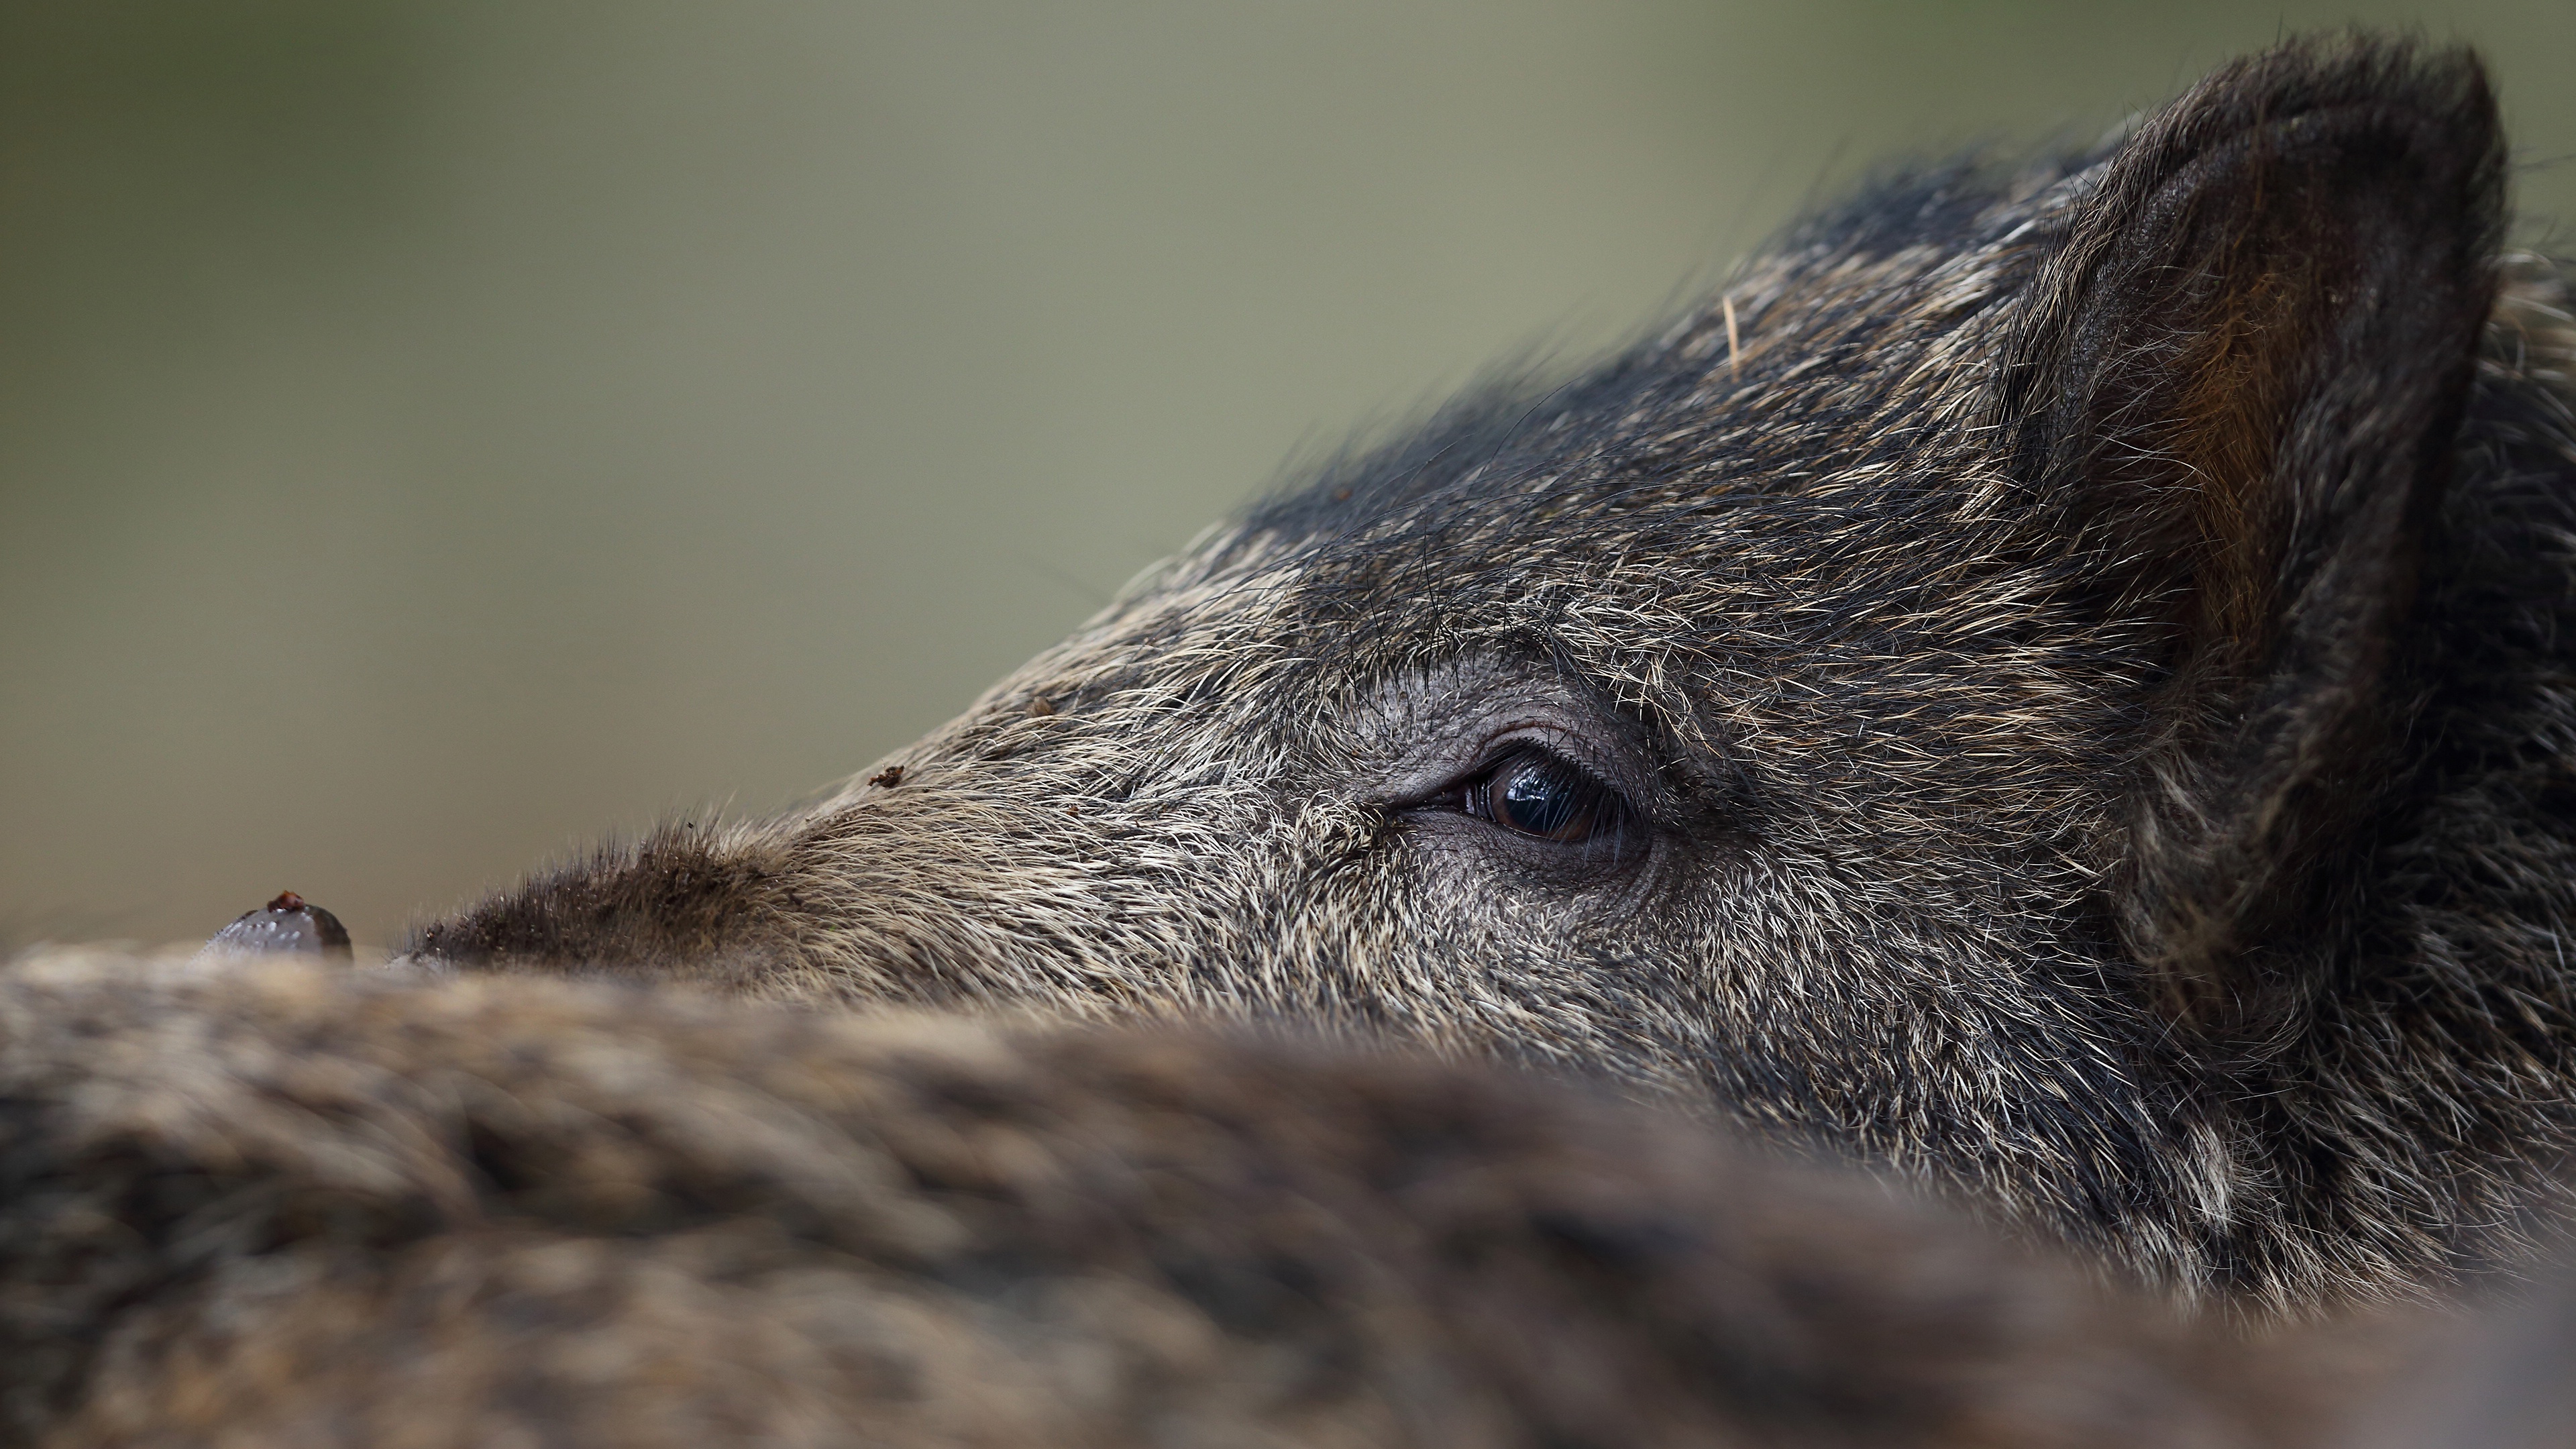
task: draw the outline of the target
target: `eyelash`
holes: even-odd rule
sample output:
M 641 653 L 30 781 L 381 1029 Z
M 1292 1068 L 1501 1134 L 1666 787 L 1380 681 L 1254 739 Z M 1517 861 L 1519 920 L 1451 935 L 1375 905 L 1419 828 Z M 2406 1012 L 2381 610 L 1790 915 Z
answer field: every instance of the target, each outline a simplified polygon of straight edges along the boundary
M 1506 754 L 1478 774 L 1452 787 L 1454 808 L 1470 818 L 1485 820 L 1520 837 L 1559 844 L 1592 847 L 1615 843 L 1623 837 L 1633 819 L 1633 810 L 1619 792 L 1557 754 L 1536 746 L 1524 746 Z

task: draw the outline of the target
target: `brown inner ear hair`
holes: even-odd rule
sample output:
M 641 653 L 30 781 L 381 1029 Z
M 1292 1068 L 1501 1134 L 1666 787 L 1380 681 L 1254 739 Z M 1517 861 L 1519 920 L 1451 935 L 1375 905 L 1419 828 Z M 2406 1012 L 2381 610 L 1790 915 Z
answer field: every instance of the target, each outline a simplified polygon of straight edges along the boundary
M 2161 681 L 2148 696 L 2115 909 L 2132 950 L 2172 1016 L 2262 1031 L 2316 982 L 2294 980 L 2346 916 L 2341 865 L 2362 849 L 2403 712 L 2382 679 L 2414 607 L 2415 554 L 2433 519 L 2492 291 L 2492 256 L 2501 207 L 2501 142 L 2493 105 L 2473 57 L 2357 42 L 2293 45 L 2220 73 L 2140 129 L 2107 164 L 2030 289 L 1996 396 L 2054 529 L 2075 521 L 2100 606 L 2162 638 Z
M 2296 387 L 2293 376 L 2314 343 L 2319 283 L 2316 266 L 2267 266 L 2213 297 L 2176 372 L 2184 379 L 2166 446 L 2176 467 L 2190 479 L 2192 543 L 2198 557 L 2190 616 L 2181 621 L 2183 638 L 2219 647 L 2239 669 L 2269 654 L 2279 613 L 2274 595 L 2289 521 L 2284 491 L 2268 488 Z
M 2118 531 L 2137 575 L 2130 582 L 2132 608 L 2171 598 L 2177 665 L 2255 667 L 2274 651 L 2283 622 L 2282 569 L 2296 524 L 2298 482 L 2277 477 L 2286 436 L 2336 342 L 2335 315 L 2362 285 L 2362 262 L 2318 196 L 2335 178 L 2280 154 L 2276 136 L 2256 135 L 2242 154 L 2208 158 L 2166 182 L 2141 222 L 2171 226 L 2165 244 L 2119 260 L 2099 281 L 2128 295 L 2085 349 L 2103 360 L 2088 394 L 2086 480 L 2096 521 Z

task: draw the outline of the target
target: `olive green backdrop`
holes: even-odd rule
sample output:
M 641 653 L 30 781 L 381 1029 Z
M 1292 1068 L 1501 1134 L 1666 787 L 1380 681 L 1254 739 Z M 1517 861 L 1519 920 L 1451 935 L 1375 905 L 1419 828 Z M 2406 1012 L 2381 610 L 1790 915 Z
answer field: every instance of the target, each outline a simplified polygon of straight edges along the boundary
M 2576 218 L 2576 5 L 1843 3 L 879 4 L 0 1 L 0 937 L 197 937 L 285 885 L 317 898 L 374 941 L 583 840 L 686 809 L 774 809 L 935 724 L 1275 474 L 1282 459 L 1424 402 L 1503 351 L 1596 348 L 1721 270 L 1815 193 L 1890 155 L 2093 135 L 2222 59 L 2293 29 L 2364 17 L 2485 45 L 2517 131 L 2525 209 Z

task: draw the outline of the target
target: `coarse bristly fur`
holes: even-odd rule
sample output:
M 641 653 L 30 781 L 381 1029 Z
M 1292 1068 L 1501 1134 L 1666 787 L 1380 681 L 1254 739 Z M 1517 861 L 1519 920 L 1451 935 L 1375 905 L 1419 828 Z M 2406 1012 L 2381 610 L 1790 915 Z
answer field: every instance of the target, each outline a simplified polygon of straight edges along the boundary
M 1480 1065 L 1193 1031 L 1003 1031 L 961 1020 L 794 1011 L 590 983 L 484 978 L 424 987 L 286 961 L 157 970 L 103 953 L 52 952 L 0 976 L 0 1442 L 48 1446 L 662 1446 L 1381 1445 L 2244 1449 L 2333 1443 L 2367 1400 L 2355 1374 L 2435 1362 L 2403 1334 L 2251 1346 L 2130 1299 L 1865 1180 L 1762 1160 L 1690 1119 Z
M 2495 1252 L 2576 1136 L 2576 1009 L 2562 944 L 2576 913 L 2569 660 L 2576 633 L 2576 441 L 2566 383 L 2576 343 L 2558 270 L 2502 247 L 2503 144 L 2482 69 L 2469 53 L 2345 36 L 2293 43 L 2221 70 L 2099 154 L 2004 175 L 1969 165 L 1889 181 L 1795 232 L 1689 320 L 1570 382 L 1482 393 L 1220 529 L 949 724 L 820 807 L 778 821 L 668 830 L 424 928 L 408 950 L 421 965 L 686 980 L 760 998 L 1043 1007 L 1065 1017 L 1287 1017 L 1588 1071 L 1700 1100 L 1752 1130 L 1874 1162 L 2178 1292 L 2261 1313 L 2420 1291 Z M 1534 760 L 1597 826 L 1580 840 L 1542 838 L 1491 818 L 1493 780 Z

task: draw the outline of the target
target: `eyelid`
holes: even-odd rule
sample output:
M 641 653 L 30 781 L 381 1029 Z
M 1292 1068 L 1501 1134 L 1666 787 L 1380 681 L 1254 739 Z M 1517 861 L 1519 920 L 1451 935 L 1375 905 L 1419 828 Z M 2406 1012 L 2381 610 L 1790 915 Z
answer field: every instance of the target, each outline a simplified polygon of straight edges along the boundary
M 1470 763 L 1445 773 L 1435 781 L 1389 803 L 1388 809 L 1410 809 L 1435 806 L 1458 797 L 1462 791 L 1484 787 L 1517 758 L 1534 754 L 1555 760 L 1581 782 L 1616 797 L 1633 817 L 1643 819 L 1632 790 L 1622 781 L 1623 772 L 1603 768 L 1576 731 L 1548 723 L 1524 721 L 1492 731 L 1474 750 L 1460 753 Z
M 1602 767 L 1577 731 L 1545 722 L 1522 722 L 1492 732 L 1473 754 L 1474 763 L 1458 778 L 1466 780 L 1488 776 L 1523 754 L 1536 753 L 1558 760 L 1585 779 L 1619 790 L 1614 771 Z
M 1651 761 L 1658 753 L 1635 724 L 1601 703 L 1566 698 L 1545 689 L 1479 682 L 1475 688 L 1444 691 L 1407 706 L 1388 728 L 1419 741 L 1374 771 L 1374 786 L 1363 786 L 1381 809 L 1395 812 L 1456 806 L 1454 792 L 1489 774 L 1517 749 L 1534 746 L 1560 758 L 1616 793 L 1627 806 L 1632 825 L 1651 830 L 1667 811 L 1666 782 Z

